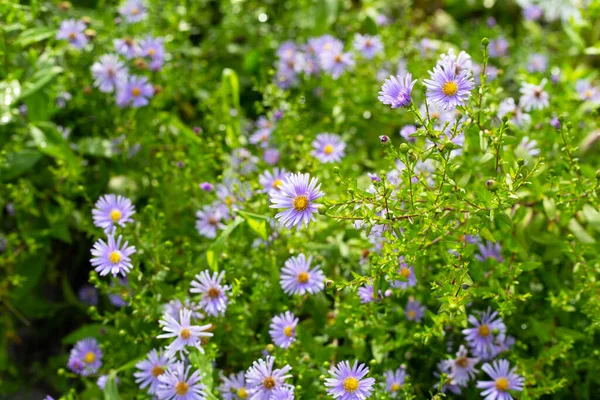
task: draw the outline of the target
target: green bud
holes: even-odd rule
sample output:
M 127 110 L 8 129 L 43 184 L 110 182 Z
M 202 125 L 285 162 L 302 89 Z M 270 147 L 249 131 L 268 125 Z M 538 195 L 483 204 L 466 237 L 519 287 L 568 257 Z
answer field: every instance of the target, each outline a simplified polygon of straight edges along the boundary
M 369 364 L 373 366 L 377 365 L 377 361 L 375 359 L 371 359 L 369 363 Z
M 486 187 L 487 187 L 489 191 L 493 192 L 497 190 L 498 188 L 498 186 L 495 180 L 491 180 L 491 179 L 487 181 L 486 182 Z
M 518 166 L 521 167 L 524 165 L 524 160 L 523 158 L 519 158 L 517 161 Z
M 65 374 L 65 369 L 63 368 L 59 368 L 57 372 L 59 376 L 61 376 Z
M 507 123 L 508 121 L 508 117 L 509 116 L 506 115 L 502 116 L 502 121 L 503 123 Z
M 489 39 L 486 37 L 484 37 L 481 41 L 481 43 L 486 49 L 489 44 Z
M 122 329 L 119 331 L 119 335 L 121 336 L 125 336 L 126 335 L 126 331 Z
M 322 366 L 325 368 L 329 368 L 330 366 L 330 362 L 326 361 L 324 362 L 323 362 Z
M 297 391 L 301 391 L 302 390 L 302 386 L 300 385 L 296 385 L 295 388 Z
M 320 375 L 318 379 L 320 380 L 318 381 L 324 381 L 325 380 L 325 376 L 324 375 Z
M 402 143 L 401 145 L 400 143 L 399 149 L 402 154 L 407 154 L 410 149 L 410 148 L 407 143 Z
M 600 181 L 600 168 L 598 171 L 597 169 L 596 175 L 596 179 Z
M 413 339 L 415 340 L 419 340 L 421 339 L 421 335 L 420 333 L 416 333 L 413 335 Z
M 266 350 L 270 353 L 274 351 L 274 345 L 272 344 L 270 344 L 266 346 Z

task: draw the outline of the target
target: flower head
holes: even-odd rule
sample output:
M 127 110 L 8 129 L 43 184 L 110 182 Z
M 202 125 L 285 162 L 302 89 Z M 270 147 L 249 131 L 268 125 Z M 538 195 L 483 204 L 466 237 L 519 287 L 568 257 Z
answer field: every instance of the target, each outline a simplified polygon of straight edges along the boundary
M 78 291 L 78 296 L 81 301 L 89 305 L 98 305 L 98 291 L 94 286 L 90 285 L 83 285 Z
M 337 80 L 345 71 L 353 68 L 355 64 L 353 54 L 349 52 L 343 53 L 343 45 L 339 42 L 327 42 L 322 45 L 321 52 L 319 56 L 320 65 L 323 70 L 331 74 L 332 78 Z M 331 48 L 326 46 L 331 45 Z
M 501 254 L 502 249 L 499 242 L 494 243 L 489 241 L 484 242 L 486 243 L 479 243 L 477 244 L 479 248 L 480 254 L 475 256 L 476 259 L 482 262 L 488 259 L 494 259 L 501 264 L 503 262 L 503 258 Z
M 213 334 L 206 331 L 212 328 L 211 324 L 201 326 L 191 325 L 190 321 L 191 317 L 191 311 L 185 308 L 180 311 L 179 319 L 175 319 L 170 315 L 164 314 L 160 324 L 165 332 L 156 338 L 174 338 L 173 342 L 166 347 L 166 354 L 169 358 L 177 352 L 188 353 L 187 347 L 195 347 L 199 349 L 201 353 L 204 353 L 200 338 L 213 336 Z
M 276 165 L 279 161 L 280 155 L 279 151 L 275 148 L 267 148 L 266 150 L 265 148 L 263 155 L 263 159 L 267 164 L 272 165 Z
M 436 103 L 444 109 L 452 109 L 465 103 L 471 95 L 471 91 L 474 87 L 473 79 L 469 71 L 464 69 L 457 73 L 455 68 L 450 68 L 444 65 L 437 65 L 433 70 L 429 72 L 431 79 L 425 79 L 424 82 L 427 89 L 426 97 L 429 102 Z
M 413 287 L 416 285 L 417 281 L 416 277 L 414 273 L 414 269 L 413 266 L 409 266 L 404 260 L 404 256 L 400 256 L 399 261 L 400 265 L 397 271 L 400 275 L 406 279 L 406 281 L 397 280 L 391 283 L 391 287 L 398 288 L 406 289 L 409 287 Z
M 276 345 L 282 348 L 288 348 L 296 339 L 295 330 L 299 320 L 294 314 L 287 310 L 285 313 L 273 317 L 269 332 L 275 344 Z
M 289 258 L 281 270 L 281 285 L 285 293 L 292 295 L 297 294 L 303 295 L 306 293 L 314 294 L 324 289 L 324 283 L 325 277 L 318 265 L 313 268 L 310 268 L 312 257 L 307 257 L 303 254 L 299 254 L 298 256 Z
M 288 174 L 286 170 L 278 168 L 274 168 L 273 172 L 266 170 L 261 174 L 259 176 L 259 182 L 263 187 L 263 193 L 269 193 L 274 191 L 276 192 L 280 190 Z
M 383 50 L 383 44 L 379 35 L 373 36 L 366 34 L 365 35 L 355 34 L 354 39 L 353 46 L 355 50 L 361 53 L 361 55 L 367 59 L 372 59 L 379 53 Z
M 211 275 L 209 271 L 205 270 L 195 276 L 195 280 L 192 280 L 190 292 L 202 295 L 199 303 L 200 307 L 208 314 L 214 316 L 222 315 L 226 312 L 228 302 L 227 293 L 230 289 L 230 286 L 221 284 L 224 274 L 224 270 L 219 273 L 215 272 Z
M 258 162 L 258 158 L 251 153 L 248 149 L 244 148 L 237 148 L 232 151 L 231 158 L 231 163 L 234 170 L 239 172 L 242 175 L 246 175 L 256 170 L 256 163 Z
M 270 400 L 295 400 L 294 389 L 292 386 L 287 386 L 285 387 L 281 387 L 274 390 L 270 398 Z
M 539 20 L 542 16 L 543 12 L 541 8 L 533 4 L 531 4 L 523 8 L 523 16 L 526 20 L 535 21 Z
M 204 400 L 207 398 L 205 392 L 205 387 L 201 382 L 201 376 L 199 371 L 194 371 L 190 376 L 190 366 L 185 367 L 184 362 L 178 362 L 158 377 L 160 383 L 156 392 L 159 399 L 170 400 Z
M 83 22 L 72 19 L 62 21 L 56 36 L 57 39 L 68 40 L 71 45 L 77 49 L 81 49 L 87 45 L 88 39 L 84 33 L 86 26 Z
M 271 133 L 272 133 L 275 127 L 274 123 L 264 116 L 260 116 L 256 123 L 257 130 L 249 137 L 249 142 L 252 144 L 258 144 L 262 147 L 267 147 Z
M 400 131 L 399 133 L 401 137 L 403 137 L 406 141 L 410 143 L 414 143 L 416 141 L 416 137 L 409 136 L 413 134 L 417 131 L 417 127 L 413 125 L 405 125 Z
M 221 371 L 220 377 L 223 382 L 217 389 L 220 393 L 223 400 L 243 400 L 248 398 L 248 391 L 246 386 L 245 377 L 245 371 L 241 371 L 237 373 L 233 373 L 226 377 Z
M 473 67 L 471 57 L 469 54 L 464 51 L 462 51 L 457 55 L 451 47 L 446 54 L 441 54 L 438 64 L 448 69 L 453 69 L 457 75 L 463 70 L 472 73 Z
M 161 37 L 153 37 L 149 35 L 139 42 L 140 50 L 140 55 L 151 58 L 151 62 L 149 66 L 150 70 L 156 71 L 161 69 L 164 63 L 165 56 L 164 39 Z
M 145 5 L 142 0 L 128 0 L 119 8 L 119 12 L 123 18 L 124 17 L 126 22 L 131 23 L 136 23 L 141 21 L 146 18 L 147 14 L 147 10 Z
M 295 226 L 300 229 L 302 225 L 307 226 L 309 222 L 315 219 L 313 214 L 317 212 L 319 205 L 314 202 L 325 194 L 320 191 L 320 185 L 315 177 L 311 179 L 309 174 L 302 174 L 298 173 L 288 175 L 279 192 L 270 192 L 271 208 L 284 209 L 286 211 L 279 212 L 276 217 L 282 225 L 288 228 Z
M 493 380 L 489 381 L 477 381 L 477 388 L 484 389 L 481 394 L 482 396 L 489 400 L 494 399 L 509 400 L 513 399 L 508 391 L 522 391 L 524 384 L 524 378 L 517 374 L 516 373 L 516 368 L 510 369 L 510 363 L 506 360 L 503 359 L 494 361 L 492 364 L 487 363 L 482 366 L 482 370 Z
M 424 316 L 424 313 L 426 309 L 419 301 L 410 299 L 409 300 L 406 305 L 405 310 L 405 315 L 408 320 L 412 321 L 421 322 Z
M 373 285 L 363 285 L 365 286 L 361 286 L 358 290 L 358 295 L 360 299 L 363 304 L 371 302 L 381 300 L 382 296 L 381 290 L 379 290 L 377 296 L 375 294 Z
M 488 310 L 482 314 L 479 321 L 474 315 L 468 316 L 468 321 L 475 327 L 464 329 L 463 333 L 468 344 L 471 349 L 476 356 L 483 359 L 490 359 L 494 357 L 501 351 L 506 333 L 506 327 L 502 320 L 495 311 Z
M 325 380 L 325 385 L 327 388 L 327 393 L 335 399 L 344 400 L 363 400 L 370 397 L 375 383 L 375 379 L 365 377 L 369 372 L 369 368 L 364 364 L 355 361 L 351 368 L 349 361 L 341 361 L 329 372 L 332 377 Z
M 313 156 L 323 163 L 339 162 L 344 155 L 346 145 L 339 135 L 328 133 L 323 133 L 318 135 L 312 143 L 313 149 Z
M 114 226 L 117 225 L 124 227 L 127 222 L 133 222 L 132 216 L 135 212 L 135 207 L 128 198 L 121 196 L 117 196 L 113 194 L 108 194 L 103 196 L 96 202 L 94 211 L 92 210 L 94 225 L 105 230 L 107 233 L 112 231 Z
M 473 378 L 478 371 L 476 370 L 475 365 L 479 362 L 479 358 L 472 358 L 468 357 L 468 351 L 462 344 L 456 354 L 456 358 L 445 361 L 449 376 L 452 384 L 460 386 L 466 386 L 469 380 Z
M 148 387 L 147 392 L 152 395 L 156 394 L 160 384 L 159 377 L 165 373 L 165 372 L 173 367 L 174 363 L 173 359 L 164 354 L 160 351 L 153 349 L 147 355 L 145 359 L 135 364 L 138 371 L 134 373 L 134 376 L 141 389 Z
M 287 373 L 292 369 L 288 364 L 280 369 L 273 369 L 275 358 L 267 355 L 266 359 L 261 359 L 254 361 L 252 365 L 248 370 L 245 375 L 248 388 L 249 400 L 270 400 L 274 392 L 281 387 L 291 387 L 284 381 L 293 375 Z
M 215 238 L 218 230 L 222 230 L 225 226 L 224 221 L 227 217 L 229 213 L 226 207 L 221 204 L 216 205 L 207 205 L 200 211 L 196 212 L 197 221 L 196 222 L 196 229 L 198 230 L 199 234 L 210 239 Z
M 384 104 L 391 105 L 391 108 L 406 107 L 412 103 L 411 92 L 417 80 L 412 80 L 412 75 L 408 73 L 404 76 L 404 80 L 401 76 L 392 76 L 384 82 L 379 93 L 378 99 Z
M 120 234 L 115 242 L 115 234 L 107 234 L 107 242 L 99 238 L 92 248 L 91 253 L 94 257 L 90 260 L 96 271 L 102 276 L 112 273 L 113 276 L 120 274 L 124 277 L 133 267 L 130 256 L 136 252 L 135 246 L 129 246 L 126 240 L 121 246 L 122 238 Z
M 117 88 L 117 104 L 122 107 L 130 105 L 135 108 L 141 107 L 146 105 L 149 103 L 149 99 L 153 97 L 154 91 L 152 84 L 150 84 L 145 76 L 133 76 L 133 75 L 128 78 L 127 82 L 125 82 Z
M 494 58 L 498 57 L 502 57 L 506 55 L 508 47 L 508 43 L 504 37 L 498 37 L 500 38 L 490 40 L 489 44 L 488 49 L 490 56 Z
M 243 183 L 236 179 L 225 178 L 222 183 L 216 185 L 216 195 L 223 203 L 227 208 L 236 209 L 239 203 L 243 203 L 252 196 L 252 191 L 250 187 L 247 183 Z
M 405 380 L 407 376 L 405 368 L 401 367 L 395 370 L 389 370 L 384 373 L 385 380 L 386 390 L 391 393 L 393 397 L 397 397 L 399 393 L 398 393 L 404 384 Z
M 108 379 L 108 375 L 101 375 L 96 382 L 98 386 L 101 390 L 104 390 Z M 115 377 L 115 383 L 117 386 L 120 382 L 120 380 L 116 375 Z
M 72 350 L 71 350 L 68 363 L 68 367 L 74 372 L 83 376 L 87 376 L 96 373 L 102 365 L 102 358 L 103 354 L 95 338 L 86 338 L 77 342 Z
M 178 299 L 172 300 L 163 306 L 163 313 L 170 315 L 175 319 L 179 318 L 179 314 L 182 309 L 187 309 L 191 311 L 191 319 L 198 320 L 206 318 L 199 310 L 201 309 L 200 305 L 191 301 L 189 298 L 186 298 L 183 303 Z
M 141 49 L 138 43 L 134 40 L 130 38 L 125 38 L 121 39 L 114 39 L 113 43 L 118 54 L 123 56 L 128 59 L 132 59 L 141 55 Z
M 592 85 L 591 81 L 587 79 L 581 79 L 576 82 L 576 90 L 579 95 L 580 99 L 585 101 L 589 101 L 595 104 L 600 104 L 600 89 L 597 87 Z
M 539 72 L 541 73 L 546 71 L 548 67 L 548 57 L 542 54 L 536 53 L 537 54 L 532 54 L 529 58 L 526 68 L 528 72 L 532 73 Z
M 125 82 L 128 76 L 127 67 L 114 54 L 107 54 L 100 57 L 99 61 L 94 63 L 91 68 L 91 72 L 95 79 L 94 86 L 98 87 L 101 92 L 109 93 L 114 91 L 117 87 Z
M 522 94 L 519 100 L 519 105 L 526 111 L 531 111 L 532 109 L 536 109 L 540 110 L 549 107 L 549 97 L 548 93 L 543 90 L 547 80 L 543 79 L 539 85 L 532 84 L 524 82 L 519 90 Z

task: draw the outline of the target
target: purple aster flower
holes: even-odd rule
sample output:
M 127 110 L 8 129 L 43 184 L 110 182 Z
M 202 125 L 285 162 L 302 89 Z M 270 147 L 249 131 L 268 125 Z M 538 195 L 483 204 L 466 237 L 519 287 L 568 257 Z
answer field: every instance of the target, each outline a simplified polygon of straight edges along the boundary
M 512 400 L 512 398 L 508 391 L 522 391 L 524 384 L 524 378 L 517 374 L 516 373 L 516 368 L 510 369 L 510 365 L 508 361 L 504 359 L 494 361 L 492 364 L 487 363 L 482 366 L 482 369 L 493 381 L 477 381 L 477 388 L 484 389 L 481 394 L 486 400 Z
M 372 182 L 381 182 L 381 180 L 377 174 L 373 173 L 367 173 Z
M 299 320 L 294 314 L 287 310 L 285 313 L 273 317 L 269 332 L 275 345 L 276 345 L 282 348 L 288 348 L 296 339 L 295 330 Z
M 447 69 L 452 70 L 457 74 L 464 70 L 470 73 L 472 73 L 473 66 L 471 58 L 469 54 L 464 51 L 460 51 L 460 52 L 457 56 L 454 51 L 451 47 L 446 54 L 440 54 L 440 60 L 437 64 Z
M 285 70 L 278 70 L 274 77 L 274 83 L 280 88 L 284 90 L 297 85 L 298 81 L 297 74 L 292 70 L 283 69 Z
M 270 400 L 294 400 L 295 398 L 294 392 L 294 388 L 290 386 L 288 387 L 281 387 L 274 390 L 273 391 L 271 395 Z
M 541 8 L 533 4 L 530 4 L 521 11 L 523 11 L 523 15 L 526 20 L 535 21 L 539 21 L 537 20 L 541 19 L 543 13 Z
M 271 134 L 274 129 L 274 124 L 264 116 L 260 116 L 256 122 L 257 130 L 250 136 L 249 141 L 252 144 L 258 144 L 262 147 L 267 147 L 269 139 Z
M 243 183 L 236 179 L 225 178 L 222 183 L 216 185 L 216 195 L 222 202 L 228 208 L 236 209 L 239 203 L 243 203 L 252 196 L 252 191 L 250 187 L 247 183 Z
M 369 368 L 364 364 L 360 364 L 356 360 L 351 368 L 349 361 L 341 361 L 332 369 L 329 372 L 332 377 L 325 380 L 325 385 L 327 388 L 327 393 L 335 399 L 344 400 L 363 400 L 370 397 L 375 383 L 375 378 L 365 378 L 369 372 Z
M 381 26 L 385 26 L 389 24 L 391 22 L 388 16 L 384 14 L 380 13 L 378 13 L 375 18 L 375 21 L 376 25 Z
M 355 34 L 354 39 L 353 45 L 354 49 L 362 54 L 362 56 L 369 60 L 373 58 L 379 53 L 383 51 L 384 46 L 379 35 L 373 36 L 366 34 L 365 35 Z
M 248 388 L 249 400 L 270 400 L 274 391 L 282 387 L 292 387 L 284 381 L 293 375 L 287 373 L 293 368 L 287 365 L 280 369 L 273 369 L 275 358 L 271 356 L 266 356 L 266 362 L 263 358 L 253 362 L 252 366 L 248 370 L 245 375 Z
M 556 129 L 559 130 L 561 129 L 561 124 L 558 118 L 559 117 L 553 117 L 550 122 L 550 125 Z M 539 149 L 537 150 L 538 154 L 539 154 Z
M 515 100 L 512 98 L 507 98 L 500 103 L 498 107 L 498 113 L 497 115 L 500 120 L 503 116 L 509 113 L 513 114 L 510 122 L 518 126 L 526 126 L 530 124 L 531 118 L 529 114 L 523 112 L 521 108 L 515 104 Z
M 524 82 L 521 87 L 519 91 L 523 94 L 519 100 L 519 105 L 526 111 L 531 111 L 532 109 L 536 109 L 540 110 L 549 107 L 549 96 L 543 89 L 548 80 L 544 79 L 537 85 Z
M 115 242 L 115 234 L 107 234 L 107 242 L 101 239 L 97 240 L 91 251 L 93 257 L 90 261 L 95 270 L 102 276 L 112 273 L 113 276 L 121 275 L 125 276 L 133 267 L 130 256 L 136 252 L 135 246 L 128 246 L 128 240 L 121 245 L 122 237 L 120 234 Z
M 71 45 L 77 49 L 81 49 L 87 45 L 88 39 L 84 33 L 86 26 L 83 22 L 72 19 L 62 21 L 56 36 L 56 39 L 68 40 Z
M 177 352 L 188 353 L 187 346 L 198 348 L 201 353 L 205 353 L 201 345 L 201 337 L 210 337 L 214 335 L 210 332 L 205 332 L 213 327 L 210 323 L 202 326 L 191 325 L 190 321 L 192 312 L 185 308 L 180 311 L 179 320 L 167 314 L 163 314 L 163 319 L 159 322 L 165 332 L 156 338 L 174 338 L 173 342 L 166 347 L 166 356 L 171 357 Z
M 424 313 L 426 309 L 419 301 L 410 299 L 409 300 L 406 305 L 405 310 L 405 315 L 408 320 L 412 321 L 421 322 L 424 316 Z
M 114 91 L 117 87 L 127 80 L 128 72 L 124 64 L 115 55 L 107 54 L 100 57 L 99 61 L 94 63 L 91 68 L 91 72 L 95 79 L 94 86 L 98 87 L 101 92 L 109 93 Z
M 458 113 L 456 109 L 444 109 L 439 105 L 435 103 L 427 102 L 428 103 L 423 102 L 419 108 L 420 114 L 424 117 L 429 115 L 429 119 L 434 120 L 438 123 L 444 125 L 447 121 L 451 125 L 456 121 Z
M 504 37 L 498 37 L 500 38 L 490 40 L 488 47 L 489 55 L 494 58 L 501 57 L 505 56 L 507 53 L 508 43 Z
M 109 375 L 101 375 L 96 382 L 98 386 L 101 390 L 104 390 L 107 382 L 108 376 Z M 116 385 L 119 385 L 120 381 L 120 380 L 116 375 L 115 377 L 115 381 Z
M 133 39 L 129 38 L 125 38 L 121 39 L 115 39 L 113 42 L 117 53 L 123 56 L 128 59 L 131 59 L 137 57 L 141 54 L 141 48 Z
M 215 238 L 218 230 L 222 230 L 225 226 L 224 221 L 228 216 L 228 209 L 223 205 L 206 205 L 202 210 L 196 212 L 197 221 L 196 222 L 196 228 L 200 235 L 211 239 Z
M 437 41 L 426 38 L 422 38 L 417 45 L 417 47 L 419 51 L 423 57 L 427 57 L 432 53 L 436 51 L 439 47 L 439 42 Z
M 136 23 L 141 21 L 146 18 L 147 14 L 147 10 L 145 5 L 142 0 L 127 0 L 123 5 L 119 7 L 119 12 L 122 17 L 124 17 L 125 21 L 129 23 Z
M 276 52 L 276 54 L 279 59 L 286 60 L 293 59 L 295 56 L 298 49 L 297 48 L 296 44 L 292 41 L 286 41 L 280 45 Z
M 61 109 L 65 107 L 67 102 L 68 102 L 72 99 L 72 95 L 69 92 L 63 91 L 59 93 L 58 92 L 55 102 L 57 107 Z
M 465 346 L 461 345 L 454 359 L 444 361 L 452 384 L 466 387 L 469 380 L 475 377 L 476 373 L 478 372 L 475 367 L 479 360 L 479 358 L 472 358 L 468 357 L 468 351 Z
M 340 77 L 342 73 L 354 67 L 355 63 L 352 53 L 349 52 L 343 53 L 343 45 L 339 42 L 328 42 L 322 46 L 322 51 L 319 56 L 320 65 L 323 70 L 331 74 L 332 78 L 336 80 Z M 331 43 L 331 48 L 327 50 L 324 47 Z
M 152 84 L 149 83 L 146 77 L 142 76 L 132 76 L 134 75 L 128 77 L 128 81 L 124 83 L 117 88 L 117 104 L 122 107 L 130 105 L 135 108 L 141 107 L 146 105 L 149 103 L 149 99 L 153 97 L 154 91 Z
M 309 174 L 298 174 L 289 174 L 278 192 L 271 192 L 270 197 L 271 203 L 270 208 L 285 209 L 285 211 L 279 212 L 276 216 L 280 223 L 287 228 L 296 226 L 299 231 L 302 225 L 308 226 L 309 222 L 315 219 L 313 214 L 317 212 L 320 205 L 314 202 L 325 195 L 320 190 L 320 185 L 316 177 L 311 179 Z
M 386 389 L 386 391 L 392 394 L 392 397 L 397 397 L 399 393 L 398 393 L 404 384 L 405 380 L 407 376 L 405 368 L 401 367 L 395 370 L 389 370 L 384 373 Z
M 170 315 L 175 319 L 179 318 L 180 312 L 184 308 L 191 311 L 191 319 L 198 320 L 206 318 L 200 311 L 201 308 L 199 304 L 192 302 L 190 299 L 186 298 L 183 303 L 178 299 L 172 300 L 163 306 L 163 313 Z
M 312 154 L 323 163 L 339 162 L 345 154 L 345 149 L 346 145 L 339 135 L 328 133 L 322 133 L 317 135 L 316 139 L 312 142 L 313 150 Z
M 411 96 L 411 92 L 417 80 L 412 80 L 412 74 L 407 73 L 403 80 L 401 76 L 392 76 L 384 82 L 379 93 L 378 99 L 384 104 L 391 105 L 391 108 L 406 107 L 411 104 L 412 100 Z
M 399 133 L 401 137 L 403 137 L 406 141 L 410 143 L 414 143 L 416 141 L 416 137 L 409 136 L 413 134 L 417 131 L 417 127 L 413 125 L 406 125 L 401 129 Z
M 475 256 L 476 259 L 482 262 L 488 259 L 494 259 L 501 264 L 504 260 L 501 254 L 502 249 L 499 243 L 494 243 L 486 240 L 486 243 L 478 243 L 480 254 Z
M 48 395 L 42 400 L 55 400 L 52 396 Z
M 118 195 L 108 194 L 99 198 L 95 205 L 95 209 L 92 212 L 94 224 L 96 226 L 103 229 L 107 233 L 112 232 L 115 225 L 118 225 L 124 227 L 126 223 L 133 222 L 132 216 L 135 212 L 135 207 L 128 198 Z
M 371 285 L 365 285 L 358 288 L 358 295 L 360 299 L 363 304 L 369 303 L 374 301 L 378 301 L 382 299 L 382 293 L 380 289 L 377 294 L 379 295 L 375 296 L 374 291 L 374 287 Z
M 281 188 L 288 174 L 286 170 L 278 168 L 274 168 L 273 172 L 266 170 L 261 174 L 259 176 L 259 181 L 263 188 L 263 193 L 269 193 L 273 191 L 279 191 Z
M 222 372 L 219 373 L 220 377 L 223 382 L 217 389 L 220 393 L 223 400 L 243 400 L 248 398 L 248 392 L 246 387 L 245 378 L 245 371 L 241 371 L 237 373 L 233 373 L 226 377 Z
M 211 183 L 207 182 L 202 182 L 204 183 L 199 184 L 200 189 L 201 189 L 204 191 L 210 192 L 213 191 L 214 187 Z
M 518 146 L 518 151 L 523 152 L 532 157 L 537 157 L 540 153 L 540 149 L 538 148 L 538 144 L 536 140 L 532 139 L 531 140 L 528 136 L 524 136 Z M 502 262 L 501 251 L 500 245 L 497 243 L 493 251 L 495 251 L 495 256 L 491 256 L 496 259 L 500 262 Z M 483 249 L 481 252 L 483 257 L 484 252 Z M 488 247 L 491 247 L 491 244 L 488 244 Z
M 95 338 L 86 338 L 77 342 L 71 351 L 68 363 L 68 367 L 74 372 L 83 376 L 91 375 L 96 373 L 102 365 L 102 358 L 103 354 Z
M 416 285 L 417 281 L 416 277 L 414 273 L 414 269 L 413 266 L 409 266 L 404 260 L 404 256 L 401 256 L 399 259 L 400 266 L 398 272 L 401 276 L 407 279 L 406 281 L 397 280 L 391 283 L 391 286 L 395 288 L 401 288 L 405 290 L 409 287 L 413 287 Z
M 129 305 L 127 299 L 131 297 L 131 292 L 128 281 L 127 277 L 118 277 L 115 281 L 111 282 L 111 292 L 108 296 L 110 303 L 117 307 L 123 307 Z
M 581 79 L 576 82 L 576 90 L 579 95 L 581 100 L 588 101 L 592 102 L 592 103 L 596 104 L 600 103 L 600 90 L 596 87 L 591 84 L 590 80 L 585 79 Z
M 546 55 L 535 53 L 537 54 L 532 54 L 529 58 L 526 68 L 528 72 L 532 73 L 539 72 L 545 72 L 548 67 L 548 58 Z
M 238 172 L 242 175 L 246 175 L 256 170 L 256 165 L 258 161 L 257 157 L 252 155 L 252 154 L 248 149 L 244 148 L 237 148 L 232 151 L 231 158 L 231 163 L 234 170 Z
M 159 377 L 163 375 L 168 370 L 172 368 L 174 364 L 174 360 L 156 349 L 153 349 L 148 353 L 146 358 L 135 365 L 138 371 L 133 374 L 136 379 L 136 382 L 141 389 L 148 387 L 147 392 L 152 395 L 156 395 L 160 384 Z
M 151 62 L 149 66 L 151 70 L 155 71 L 161 69 L 164 63 L 165 56 L 164 39 L 160 37 L 155 38 L 149 35 L 144 39 L 139 42 L 140 48 L 140 55 L 151 58 Z
M 230 285 L 222 285 L 221 282 L 224 276 L 224 270 L 219 273 L 215 272 L 211 276 L 209 271 L 205 270 L 195 276 L 195 280 L 192 280 L 190 292 L 193 293 L 202 295 L 199 305 L 206 313 L 212 316 L 224 315 L 227 308 L 228 298 L 227 293 L 230 289 Z
M 307 293 L 314 294 L 323 290 L 325 277 L 319 265 L 311 269 L 312 255 L 307 259 L 304 254 L 299 254 L 298 256 L 289 258 L 281 270 L 280 277 L 280 281 L 282 288 L 286 294 L 292 295 L 297 294 L 303 295 Z
M 78 291 L 78 295 L 80 300 L 85 303 L 89 305 L 94 305 L 94 306 L 98 304 L 98 291 L 94 286 L 90 285 L 83 285 Z
M 471 95 L 471 91 L 474 87 L 473 79 L 470 73 L 466 70 L 462 70 L 457 74 L 455 69 L 449 69 L 443 66 L 437 65 L 433 70 L 429 72 L 431 79 L 425 79 L 424 82 L 427 88 L 427 92 L 426 96 L 428 101 L 439 105 L 444 109 L 452 109 L 459 105 L 464 105 Z
M 493 312 L 488 308 L 486 312 L 482 313 L 480 322 L 474 315 L 469 316 L 468 321 L 475 327 L 465 329 L 462 331 L 469 346 L 476 356 L 483 359 L 491 359 L 497 355 L 501 348 L 500 344 L 504 341 L 506 331 L 506 327 L 501 318 L 499 318 L 497 312 Z
M 205 387 L 201 382 L 201 375 L 199 371 L 195 371 L 190 375 L 190 366 L 185 367 L 184 362 L 177 362 L 169 369 L 159 376 L 160 383 L 156 392 L 158 398 L 166 400 L 203 400 L 207 399 L 205 391 Z
M 264 150 L 263 155 L 263 160 L 270 165 L 275 165 L 279 162 L 280 154 L 278 150 L 274 148 L 269 148 Z
M 441 385 L 438 383 L 435 384 L 436 389 L 443 393 L 449 391 L 455 394 L 461 394 L 462 391 L 459 385 L 454 384 L 450 376 L 451 372 L 450 367 L 446 359 L 437 364 L 438 371 L 434 371 L 433 375 L 439 383 L 442 374 L 445 374 L 449 377 Z

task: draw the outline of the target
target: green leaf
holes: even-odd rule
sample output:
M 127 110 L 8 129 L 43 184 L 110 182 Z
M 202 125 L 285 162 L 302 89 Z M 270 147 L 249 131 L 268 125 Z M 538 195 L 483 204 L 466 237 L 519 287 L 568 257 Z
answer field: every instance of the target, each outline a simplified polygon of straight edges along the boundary
M 31 44 L 39 42 L 54 36 L 56 33 L 56 28 L 52 26 L 42 26 L 29 29 L 22 32 L 19 35 L 13 43 L 15 45 L 24 47 Z
M 595 239 L 583 228 L 575 218 L 572 218 L 569 222 L 568 226 L 570 231 L 576 236 L 579 241 L 583 243 L 590 244 L 595 243 Z
M 219 236 L 210 246 L 207 250 L 206 253 L 207 262 L 212 270 L 217 271 L 218 269 L 217 253 L 219 253 L 224 246 L 226 240 L 236 227 L 242 223 L 244 219 L 237 215 L 233 222 L 232 222 L 223 230 Z
M 37 92 L 42 89 L 52 81 L 58 74 L 62 73 L 63 69 L 60 67 L 56 66 L 39 71 L 31 77 L 31 79 L 23 84 L 23 89 L 20 96 L 20 100 L 23 100 Z
M 106 139 L 94 137 L 84 138 L 77 142 L 77 150 L 82 154 L 90 155 L 92 156 L 109 158 L 112 154 L 110 141 Z
M 13 153 L 8 153 L 6 157 L 6 161 L 0 170 L 0 181 L 7 181 L 17 177 L 30 170 L 43 156 L 36 150 L 26 149 Z
M 496 241 L 496 240 L 492 234 L 488 229 L 484 227 L 480 232 L 480 235 L 487 240 L 495 243 Z
M 116 371 L 111 371 L 108 376 L 104 390 L 104 400 L 120 400 L 120 396 L 118 392 L 116 381 Z
M 212 361 L 208 358 L 206 354 L 202 353 L 195 347 L 190 353 L 188 358 L 192 366 L 198 371 L 199 371 L 202 377 L 202 383 L 206 386 L 207 392 L 211 392 L 213 385 L 213 374 Z
M 246 221 L 252 230 L 256 232 L 265 242 L 268 238 L 267 221 L 267 217 L 262 215 L 257 214 L 240 210 L 237 213 L 243 217 Z
M 33 141 L 41 152 L 54 158 L 63 160 L 72 168 L 77 168 L 79 164 L 78 160 L 66 141 L 54 125 L 49 123 L 40 123 L 36 125 L 32 124 L 29 125 L 30 131 Z M 44 130 L 40 129 L 42 126 Z
M 87 324 L 89 325 L 84 325 L 66 336 L 62 340 L 62 344 L 74 344 L 78 341 L 85 338 L 90 337 L 97 338 L 101 336 L 101 332 L 103 329 L 107 329 L 107 327 L 101 324 Z

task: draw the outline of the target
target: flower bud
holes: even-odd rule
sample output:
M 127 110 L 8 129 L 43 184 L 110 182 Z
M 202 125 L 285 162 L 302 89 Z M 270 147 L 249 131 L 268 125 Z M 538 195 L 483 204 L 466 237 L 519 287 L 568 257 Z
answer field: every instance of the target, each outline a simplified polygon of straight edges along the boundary
M 518 160 L 517 158 L 517 163 L 519 167 L 522 167 L 524 164 L 525 163 L 523 158 L 519 158 Z
M 484 37 L 481 41 L 482 47 L 483 45 L 486 49 L 489 44 L 489 39 L 486 37 Z
M 403 154 L 407 154 L 410 149 L 410 148 L 406 143 L 402 143 L 399 147 L 400 152 Z
M 388 145 L 390 142 L 390 138 L 386 135 L 382 135 L 378 137 L 382 145 Z
M 498 187 L 496 181 L 491 179 L 486 181 L 486 187 L 487 187 L 489 191 L 496 191 Z

